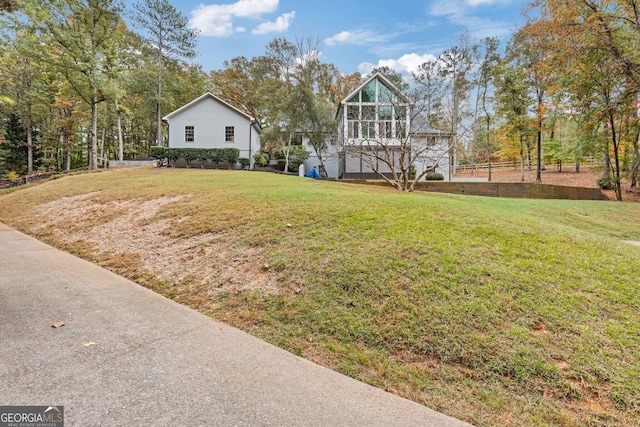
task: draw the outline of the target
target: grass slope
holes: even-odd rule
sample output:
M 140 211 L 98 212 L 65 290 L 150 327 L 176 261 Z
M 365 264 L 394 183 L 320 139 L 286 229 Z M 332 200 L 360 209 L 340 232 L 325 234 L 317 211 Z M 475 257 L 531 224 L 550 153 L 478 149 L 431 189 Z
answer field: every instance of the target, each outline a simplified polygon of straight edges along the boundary
M 640 240 L 640 204 L 605 202 L 497 199 L 413 193 L 257 173 L 217 171 L 140 169 L 74 176 L 0 194 L 0 220 L 95 261 L 175 299 L 308 359 L 477 425 L 640 425 L 640 248 L 625 244 L 620 240 Z M 253 254 L 251 262 L 276 279 L 276 292 L 259 289 L 227 289 L 211 277 L 198 277 L 197 272 L 179 280 L 158 279 L 158 272 L 146 270 L 139 260 L 150 254 L 101 252 L 85 241 L 64 240 L 59 234 L 89 233 L 95 226 L 125 213 L 118 210 L 97 210 L 76 221 L 37 230 L 37 205 L 85 193 L 93 202 L 106 206 L 115 201 L 143 202 L 169 196 L 186 196 L 165 206 L 147 222 L 173 220 L 167 238 L 180 239 L 211 234 L 222 236 L 221 250 Z

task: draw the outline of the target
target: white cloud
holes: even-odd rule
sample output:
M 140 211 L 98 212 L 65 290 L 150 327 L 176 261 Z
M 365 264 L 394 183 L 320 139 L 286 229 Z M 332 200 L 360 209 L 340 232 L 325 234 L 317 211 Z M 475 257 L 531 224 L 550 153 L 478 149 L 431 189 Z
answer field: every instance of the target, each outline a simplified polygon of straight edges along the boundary
M 464 0 L 464 3 L 470 6 L 475 7 L 481 5 L 487 5 L 502 4 L 509 3 L 509 0 Z
M 328 45 L 332 45 L 344 43 L 350 43 L 350 41 L 354 38 L 354 34 L 348 31 L 343 31 L 329 38 L 325 39 L 325 43 Z
M 365 75 L 370 73 L 376 66 L 376 65 L 370 62 L 364 62 L 358 65 L 358 70 L 361 74 Z
M 278 8 L 279 0 L 240 0 L 231 4 L 219 4 L 205 5 L 201 4 L 191 12 L 190 26 L 199 30 L 203 36 L 227 37 L 237 32 L 243 32 L 247 30 L 243 27 L 235 27 L 233 22 L 235 18 L 246 18 L 260 20 L 263 15 L 275 12 Z
M 501 4 L 508 4 L 511 0 L 464 0 L 461 2 L 453 2 L 449 0 L 436 0 L 431 3 L 430 10 L 431 14 L 437 15 L 446 14 L 446 10 L 453 11 L 459 11 L 463 13 L 468 11 L 469 7 L 474 8 L 485 5 L 489 6 Z M 445 13 L 438 14 L 437 11 L 441 11 Z
M 429 14 L 433 16 L 461 16 L 465 14 L 465 9 L 463 4 L 457 2 L 453 2 L 445 0 L 441 0 L 432 3 L 429 9 Z
M 358 70 L 363 74 L 368 74 L 375 68 L 386 66 L 401 74 L 406 77 L 410 76 L 412 72 L 417 71 L 420 65 L 426 62 L 436 60 L 435 56 L 431 54 L 420 55 L 416 53 L 409 53 L 411 54 L 406 54 L 397 59 L 380 59 L 377 64 L 375 64 L 368 62 L 362 63 L 358 66 Z
M 266 22 L 262 23 L 252 31 L 252 34 L 265 34 L 275 32 L 283 32 L 287 30 L 291 22 L 295 16 L 295 11 L 291 11 L 293 12 L 286 13 L 281 16 L 277 18 L 275 22 Z
M 492 37 L 495 36 L 499 37 L 509 35 L 511 29 L 508 23 L 479 17 L 473 14 L 473 8 L 484 5 L 488 6 L 498 4 L 508 3 L 510 0 L 466 0 L 462 3 L 451 2 L 450 0 L 437 0 L 432 3 L 428 11 L 430 15 L 440 17 L 446 17 L 450 24 L 460 26 L 468 29 L 469 33 L 476 38 Z
M 496 37 L 501 38 L 509 36 L 514 28 L 513 24 L 474 17 L 465 17 L 459 20 L 465 27 L 471 29 L 469 34 L 478 39 L 482 39 L 488 37 Z
M 347 31 L 343 31 L 335 35 L 324 40 L 324 43 L 329 46 L 340 44 L 361 45 L 366 45 L 368 44 L 385 42 L 392 38 L 392 35 L 379 34 L 368 30 L 358 30 L 353 32 Z
M 299 64 L 304 64 L 308 62 L 309 61 L 319 60 L 322 56 L 322 52 L 318 51 L 320 50 L 313 49 L 306 53 L 301 57 L 296 58 L 296 62 Z

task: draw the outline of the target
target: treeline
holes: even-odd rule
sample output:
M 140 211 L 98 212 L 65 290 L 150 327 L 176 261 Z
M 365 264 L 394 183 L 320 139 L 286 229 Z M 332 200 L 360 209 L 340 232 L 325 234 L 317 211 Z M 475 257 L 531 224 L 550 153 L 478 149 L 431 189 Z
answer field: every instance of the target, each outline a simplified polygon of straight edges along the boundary
M 622 199 L 622 180 L 627 177 L 632 188 L 636 190 L 640 163 L 638 144 L 640 132 L 639 110 L 640 82 L 640 56 L 637 47 L 640 42 L 640 19 L 635 1 L 629 0 L 615 1 L 545 0 L 531 4 L 529 21 L 514 34 L 507 46 L 504 57 L 493 71 L 496 91 L 496 111 L 503 118 L 495 126 L 496 146 L 505 151 L 522 152 L 524 141 L 534 140 L 539 163 L 572 160 L 578 163 L 584 156 L 593 155 L 602 158 L 602 177 L 599 182 L 603 188 L 609 186 L 615 189 L 618 201 Z
M 11 171 L 22 174 L 38 169 L 65 170 L 88 165 L 91 169 L 106 159 L 126 159 L 144 157 L 157 138 L 157 112 L 171 110 L 201 95 L 212 84 L 200 66 L 186 64 L 183 60 L 193 56 L 197 34 L 187 28 L 187 21 L 167 2 L 143 1 L 136 5 L 140 32 L 157 23 L 157 17 L 162 16 L 164 32 L 147 38 L 129 29 L 122 17 L 127 13 L 120 2 L 109 0 L 55 0 L 44 2 L 33 0 L 17 0 L 3 4 L 1 12 L 0 71 L 0 115 L 3 119 L 0 149 L 0 175 Z M 150 10 L 149 5 L 157 5 L 158 10 Z
M 279 37 L 267 45 L 263 55 L 249 59 L 241 56 L 226 61 L 222 69 L 205 73 L 200 65 L 187 63 L 195 54 L 196 32 L 188 27 L 188 21 L 166 0 L 139 0 L 129 12 L 117 0 L 17 0 L 1 4 L 0 79 L 0 175 L 27 173 L 36 169 L 61 170 L 85 166 L 92 168 L 107 159 L 145 158 L 151 146 L 163 144 L 161 116 L 209 91 L 256 118 L 263 128 L 263 151 L 274 158 L 276 152 L 288 168 L 301 137 L 320 155 L 335 132 L 335 106 L 363 80 L 359 73 L 344 75 L 333 64 L 321 62 L 319 42 L 309 39 L 290 41 Z M 640 22 L 632 1 L 543 0 L 529 5 L 530 18 L 503 47 L 496 37 L 475 41 L 463 33 L 454 46 L 407 77 L 385 67 L 379 69 L 414 100 L 417 111 L 432 128 L 454 133 L 455 162 L 472 164 L 515 159 L 524 168 L 536 168 L 539 181 L 544 164 L 582 161 L 587 155 L 602 158 L 602 185 L 615 187 L 618 198 L 622 198 L 622 180 L 628 177 L 633 188 L 637 187 L 640 77 Z M 123 19 L 129 13 L 135 28 L 129 28 Z
M 416 76 L 423 93 L 418 97 L 425 105 L 431 123 L 444 123 L 444 128 L 453 130 L 458 138 L 456 148 L 457 162 L 473 165 L 478 162 L 489 163 L 489 178 L 491 178 L 491 160 L 515 160 L 519 161 L 523 181 L 525 168 L 536 168 L 538 182 L 545 164 L 575 163 L 577 168 L 586 157 L 600 158 L 602 175 L 598 182 L 602 188 L 614 188 L 618 200 L 622 199 L 622 181 L 627 178 L 631 189 L 637 192 L 640 161 L 638 143 L 640 132 L 640 50 L 640 16 L 634 1 L 583 0 L 543 0 L 529 3 L 527 23 L 516 31 L 502 50 L 496 38 L 487 38 L 473 44 L 463 35 L 459 44 L 433 61 L 423 64 Z M 448 85 L 450 94 L 440 90 Z
M 11 172 L 21 175 L 40 169 L 55 171 L 87 166 L 95 168 L 108 159 L 136 159 L 148 157 L 151 145 L 163 145 L 164 136 L 160 118 L 208 91 L 222 98 L 256 118 L 266 130 L 263 138 L 268 152 L 281 145 L 287 161 L 294 141 L 300 138 L 300 127 L 315 141 L 319 141 L 326 126 L 330 126 L 334 104 L 360 81 L 360 74 L 344 76 L 333 65 L 320 63 L 314 41 L 307 40 L 294 43 L 277 38 L 267 46 L 265 55 L 249 60 L 243 57 L 232 58 L 220 71 L 204 72 L 201 66 L 187 61 L 195 55 L 196 32 L 188 27 L 188 21 L 166 0 L 139 0 L 129 11 L 117 0 L 17 0 L 0 5 L 0 94 L 0 115 L 2 119 L 0 137 L 0 175 L 6 176 Z M 135 28 L 128 28 L 123 17 L 128 13 Z

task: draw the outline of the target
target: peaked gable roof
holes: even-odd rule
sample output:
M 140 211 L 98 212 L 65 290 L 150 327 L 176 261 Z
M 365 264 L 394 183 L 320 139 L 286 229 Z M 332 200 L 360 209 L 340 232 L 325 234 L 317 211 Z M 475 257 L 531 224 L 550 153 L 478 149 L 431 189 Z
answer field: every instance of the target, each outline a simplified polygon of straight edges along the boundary
M 392 83 L 385 75 L 378 71 L 374 74 L 365 80 L 355 89 L 344 98 L 340 103 L 342 105 L 354 96 L 360 91 L 364 89 L 367 85 L 376 79 L 380 80 L 384 85 L 388 87 L 402 102 L 407 103 L 411 103 L 409 98 Z
M 453 134 L 451 132 L 443 131 L 431 128 L 426 117 L 422 114 L 416 114 L 413 118 L 412 116 L 410 133 L 413 135 L 434 136 L 450 136 Z
M 256 122 L 255 124 L 260 127 L 254 118 L 218 97 L 209 92 L 207 92 L 199 97 L 163 117 L 165 121 L 178 114 L 199 103 L 205 99 L 210 98 L 224 106 L 241 115 L 251 122 Z

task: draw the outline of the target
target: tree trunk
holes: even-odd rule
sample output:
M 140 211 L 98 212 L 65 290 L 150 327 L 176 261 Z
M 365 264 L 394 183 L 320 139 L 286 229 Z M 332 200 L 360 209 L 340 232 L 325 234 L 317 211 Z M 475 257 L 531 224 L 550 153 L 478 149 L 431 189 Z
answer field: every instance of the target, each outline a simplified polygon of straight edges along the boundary
M 117 121 L 118 141 L 118 145 L 119 149 L 118 154 L 119 161 L 123 161 L 123 140 L 122 127 L 121 112 L 119 108 L 118 100 L 116 98 L 115 102 L 115 106 L 117 115 Z
M 488 154 L 488 181 L 491 182 L 492 180 L 492 165 L 491 158 L 492 152 L 490 142 L 490 117 L 486 111 L 486 107 L 485 109 L 485 113 L 487 118 L 486 123 L 487 127 L 486 128 L 487 150 Z
M 158 45 L 158 64 L 157 89 L 156 116 L 156 145 L 161 147 L 162 143 L 161 115 L 162 78 L 162 68 L 163 64 L 162 57 L 162 49 Z
M 156 113 L 157 115 L 156 130 L 157 134 L 156 143 L 157 147 L 162 145 L 162 138 L 161 117 L 161 105 L 159 100 L 157 104 L 157 109 Z
M 455 175 L 456 171 L 455 166 L 456 168 L 455 154 L 457 143 L 457 125 L 459 110 L 459 104 L 457 82 L 454 81 L 453 109 L 452 139 L 452 142 L 449 157 L 449 180 L 452 174 Z M 457 79 L 454 73 L 454 80 L 458 80 Z
M 148 133 L 149 137 L 148 138 L 148 142 L 146 148 L 147 154 L 149 153 L 151 144 L 153 144 L 153 141 L 156 140 L 156 136 L 154 133 L 154 129 L 156 125 L 155 120 L 151 120 L 149 123 Z
M 542 116 L 543 104 L 543 99 L 544 93 L 542 90 L 538 90 L 537 98 L 538 104 L 537 118 L 538 122 L 537 139 L 537 163 L 536 178 L 536 182 L 541 182 L 541 172 L 543 168 L 542 161 L 542 150 L 543 128 L 543 120 Z
M 71 160 L 71 148 L 69 142 L 65 137 L 65 133 L 63 132 L 60 136 L 60 141 L 63 148 L 63 168 L 66 172 L 70 170 Z
M 538 122 L 537 140 L 536 153 L 537 157 L 536 180 L 536 182 L 541 182 L 542 160 L 542 121 Z
M 318 154 L 318 158 L 320 163 L 320 166 L 322 170 L 326 175 L 326 170 L 323 159 L 321 155 L 322 154 Z M 321 174 L 319 170 L 318 172 L 322 177 L 322 172 Z
M 473 126 L 473 138 L 471 158 L 471 175 L 475 177 L 476 169 L 476 145 L 477 137 L 476 124 L 478 115 L 480 95 L 480 91 L 481 85 L 478 83 L 477 87 L 475 109 L 474 107 Z
M 614 163 L 614 188 L 616 196 L 616 200 L 622 201 L 620 165 L 619 156 L 619 147 L 615 125 L 615 121 L 612 113 L 610 111 L 609 116 L 609 123 L 611 127 L 611 139 L 613 147 L 615 165 Z
M 284 172 L 287 173 L 288 171 L 289 162 L 290 150 L 290 144 L 289 146 L 283 147 L 283 153 L 285 157 L 285 161 Z
M 537 155 L 537 159 L 536 178 L 536 182 L 541 182 L 542 160 L 542 124 L 543 123 L 539 122 L 539 128 L 537 134 L 537 149 L 536 147 Z
M 632 166 L 631 173 L 631 188 L 636 189 L 637 187 L 638 176 L 640 168 L 640 155 L 639 144 L 640 132 L 637 130 L 634 131 L 634 136 L 632 144 L 633 156 Z
M 602 177 L 605 178 L 610 178 L 611 176 L 611 165 L 608 148 L 608 143 L 605 147 L 605 151 L 603 153 L 603 173 Z
M 521 182 L 525 182 L 525 166 L 524 145 L 523 136 L 521 133 L 520 138 L 520 168 Z
M 89 160 L 89 165 L 88 163 L 89 170 L 93 170 L 97 168 L 97 149 L 98 145 L 97 140 L 97 127 L 98 117 L 97 110 L 98 102 L 97 95 L 94 89 L 94 94 L 92 98 L 91 107 L 92 122 L 91 125 L 91 144 Z
M 313 144 L 314 151 L 315 151 L 317 156 L 319 160 L 321 169 L 326 172 L 326 170 L 323 159 L 323 154 L 322 156 L 323 149 L 318 149 L 319 145 L 317 144 Z M 316 171 L 319 173 L 320 175 L 320 171 Z
M 108 105 L 105 101 L 104 108 L 103 129 L 102 128 L 100 147 L 100 154 L 101 166 L 106 169 L 106 162 L 104 156 L 104 147 L 106 135 L 107 121 L 108 109 Z
M 33 128 L 31 112 L 31 106 L 30 101 L 27 105 L 27 113 L 26 117 L 25 124 L 27 135 L 27 159 L 28 167 L 27 171 L 29 174 L 33 172 Z

